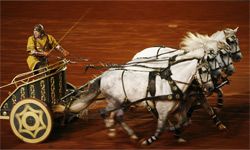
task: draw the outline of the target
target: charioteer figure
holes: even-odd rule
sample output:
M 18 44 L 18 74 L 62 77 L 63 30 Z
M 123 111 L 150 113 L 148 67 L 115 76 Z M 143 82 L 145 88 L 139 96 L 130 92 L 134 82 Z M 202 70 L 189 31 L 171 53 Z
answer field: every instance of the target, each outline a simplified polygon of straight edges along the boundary
M 28 38 L 27 46 L 27 50 L 28 54 L 27 62 L 29 69 L 33 71 L 34 70 L 44 67 L 48 64 L 48 57 L 52 49 L 53 50 L 54 49 L 60 51 L 63 55 L 65 57 L 69 55 L 69 52 L 61 47 L 54 37 L 52 35 L 48 34 L 45 33 L 44 27 L 42 24 L 38 24 L 34 26 L 33 35 Z M 36 75 L 39 72 L 35 72 Z

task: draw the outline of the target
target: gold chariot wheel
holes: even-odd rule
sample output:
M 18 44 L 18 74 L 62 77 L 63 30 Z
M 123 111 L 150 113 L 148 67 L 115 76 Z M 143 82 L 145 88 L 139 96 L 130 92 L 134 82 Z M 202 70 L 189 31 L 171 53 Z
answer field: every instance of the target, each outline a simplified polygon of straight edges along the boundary
M 19 138 L 25 142 L 30 143 L 39 143 L 45 140 L 49 135 L 52 129 L 53 122 L 51 113 L 46 104 L 43 102 L 39 100 L 32 98 L 28 98 L 20 101 L 12 108 L 10 115 L 10 121 L 11 127 L 15 135 Z

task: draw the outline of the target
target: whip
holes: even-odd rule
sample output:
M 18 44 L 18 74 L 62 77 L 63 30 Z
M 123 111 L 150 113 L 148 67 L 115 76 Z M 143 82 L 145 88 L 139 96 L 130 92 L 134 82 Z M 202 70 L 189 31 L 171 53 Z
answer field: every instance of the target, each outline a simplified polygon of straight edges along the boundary
M 72 29 L 76 27 L 85 16 L 86 18 L 86 15 L 90 12 L 92 8 L 88 8 L 81 16 L 68 30 L 59 40 L 58 43 L 60 43 L 72 30 Z M 55 48 L 54 46 L 48 53 L 49 56 L 50 54 Z M 82 58 L 78 57 L 78 59 L 88 60 L 86 58 Z

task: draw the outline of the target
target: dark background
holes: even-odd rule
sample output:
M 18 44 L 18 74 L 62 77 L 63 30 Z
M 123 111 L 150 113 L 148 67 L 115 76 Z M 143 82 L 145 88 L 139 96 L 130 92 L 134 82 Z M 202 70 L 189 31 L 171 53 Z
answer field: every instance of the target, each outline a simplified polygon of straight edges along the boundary
M 56 1 L 52 2 L 46 1 L 35 2 L 29 1 L 23 2 L 1 1 L 1 74 L 1 86 L 10 82 L 14 76 L 20 73 L 28 71 L 26 60 L 27 55 L 26 50 L 27 38 L 32 34 L 34 25 L 40 23 L 44 25 L 47 33 L 51 34 L 59 41 L 71 27 L 75 24 L 77 25 L 60 41 L 61 45 L 71 53 L 70 59 L 78 57 L 88 58 L 89 62 L 82 62 L 68 65 L 67 80 L 77 86 L 82 85 L 91 79 L 94 75 L 102 72 L 92 70 L 84 74 L 83 66 L 87 64 L 98 64 L 99 62 L 110 63 L 124 63 L 131 59 L 133 55 L 145 48 L 157 45 L 164 45 L 168 47 L 178 48 L 179 43 L 187 31 L 210 35 L 218 30 L 222 30 L 228 27 L 233 28 L 239 27 L 237 35 L 240 42 L 240 47 L 244 57 L 241 62 L 235 63 L 236 71 L 230 79 L 231 83 L 223 88 L 225 97 L 225 105 L 223 110 L 218 114 L 228 128 L 228 132 L 221 132 L 216 129 L 209 117 L 202 109 L 194 113 L 192 125 L 187 128 L 184 133 L 184 138 L 189 141 L 184 144 L 177 143 L 172 136 L 172 134 L 166 131 L 162 136 L 161 139 L 148 148 L 214 148 L 242 148 L 246 149 L 249 148 L 249 1 L 186 1 L 180 2 L 168 1 L 159 1 L 155 2 L 147 1 L 138 1 L 132 2 L 121 1 L 117 2 L 99 1 L 90 2 L 86 1 L 69 2 L 65 1 Z M 98 115 L 97 108 L 103 106 L 103 103 L 95 103 L 90 109 L 90 115 L 88 121 L 79 120 L 64 127 L 57 127 L 46 141 L 40 144 L 29 144 L 21 142 L 12 132 L 8 120 L 1 120 L 1 148 L 59 148 L 104 148 L 108 149 L 129 148 L 139 148 L 136 144 L 130 141 L 124 132 L 119 131 L 116 139 L 108 139 L 103 121 Z M 156 122 L 151 115 L 146 110 L 142 109 L 135 112 L 129 112 L 127 119 L 129 124 L 133 127 L 140 137 L 149 137 L 155 130 Z M 1 90 L 1 102 L 5 99 L 9 91 L 14 90 L 9 88 Z M 50 59 L 51 62 L 56 61 L 55 57 L 60 54 L 54 51 Z M 89 10 L 85 17 L 76 24 L 76 21 Z M 215 96 L 209 98 L 211 104 L 215 104 Z

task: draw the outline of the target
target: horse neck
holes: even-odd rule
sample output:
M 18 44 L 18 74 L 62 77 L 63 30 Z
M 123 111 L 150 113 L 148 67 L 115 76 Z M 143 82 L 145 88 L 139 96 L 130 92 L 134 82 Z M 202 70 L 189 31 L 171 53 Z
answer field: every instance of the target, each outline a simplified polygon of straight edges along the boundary
M 193 60 L 184 61 L 176 64 L 170 67 L 172 73 L 171 77 L 176 83 L 180 90 L 184 93 L 187 89 L 192 81 L 197 69 L 198 60 L 196 59 L 191 59 Z

